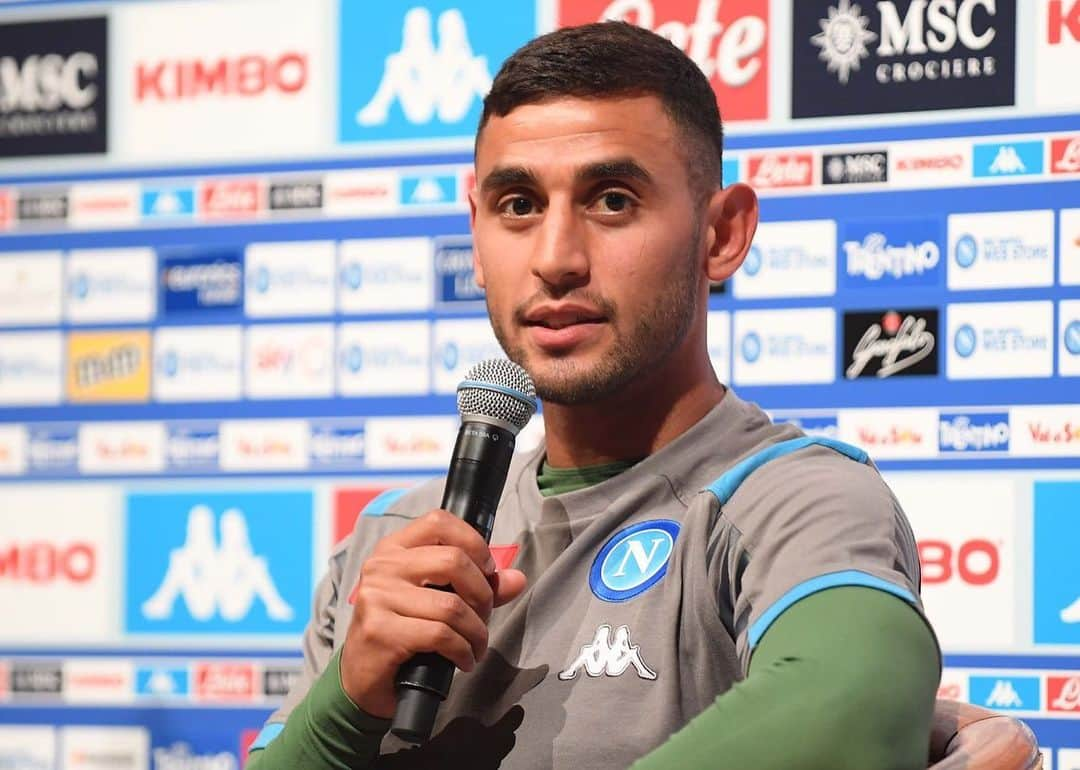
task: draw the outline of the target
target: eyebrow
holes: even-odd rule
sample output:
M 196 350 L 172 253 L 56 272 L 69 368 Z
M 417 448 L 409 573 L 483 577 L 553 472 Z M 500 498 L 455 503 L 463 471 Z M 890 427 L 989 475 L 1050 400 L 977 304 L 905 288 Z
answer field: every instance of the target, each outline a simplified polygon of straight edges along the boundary
M 635 161 L 628 158 L 616 158 L 590 164 L 577 170 L 574 175 L 576 182 L 588 182 L 606 179 L 634 179 L 647 184 L 652 184 L 654 180 L 651 174 Z M 516 186 L 528 186 L 539 187 L 539 180 L 533 171 L 523 166 L 495 167 L 485 178 L 479 187 L 482 193 L 501 188 Z

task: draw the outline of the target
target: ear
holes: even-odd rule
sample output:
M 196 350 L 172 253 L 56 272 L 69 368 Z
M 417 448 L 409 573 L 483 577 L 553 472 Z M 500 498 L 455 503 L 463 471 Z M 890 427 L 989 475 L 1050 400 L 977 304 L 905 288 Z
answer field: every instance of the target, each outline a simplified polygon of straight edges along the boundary
M 478 254 L 476 231 L 477 197 L 477 189 L 474 187 L 468 191 L 467 195 L 470 213 L 469 215 L 470 229 L 472 236 L 472 258 L 474 269 L 474 274 L 477 285 L 481 288 L 486 288 L 485 285 L 482 266 Z
M 741 265 L 750 248 L 759 218 L 758 200 L 753 189 L 741 182 L 715 191 L 709 201 L 706 211 L 707 234 L 706 273 L 711 281 L 717 282 L 728 280 Z

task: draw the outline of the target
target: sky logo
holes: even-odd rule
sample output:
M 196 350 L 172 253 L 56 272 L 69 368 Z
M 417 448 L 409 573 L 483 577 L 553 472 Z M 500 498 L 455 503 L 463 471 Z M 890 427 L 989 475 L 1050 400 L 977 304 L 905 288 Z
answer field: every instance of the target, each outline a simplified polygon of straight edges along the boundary
M 903 285 L 920 286 L 940 285 L 943 271 L 943 229 L 939 221 L 931 218 L 915 219 L 887 219 L 850 222 L 844 226 L 841 247 L 845 263 L 842 281 L 844 286 L 849 288 L 894 287 Z
M 519 46 L 536 35 L 536 0 L 513 4 L 513 9 L 494 15 L 483 0 L 431 0 L 422 5 L 343 0 L 340 13 L 339 138 L 343 142 L 471 137 L 479 120 L 482 101 L 502 61 Z
M 1006 412 L 982 413 L 958 413 L 942 412 L 939 418 L 939 449 L 943 455 L 997 452 L 1008 452 L 1011 434 L 1009 416 Z
M 406 175 L 402 175 L 401 182 L 400 203 L 404 206 L 442 206 L 457 203 L 457 176 L 451 174 L 439 175 Z
M 1000 711 L 1019 711 L 1038 710 L 1040 706 L 1040 678 L 1035 676 L 1008 676 L 1004 677 L 984 676 L 970 676 L 969 681 L 969 702 Z
M 627 527 L 610 538 L 594 559 L 589 576 L 590 586 L 597 597 L 608 602 L 621 602 L 626 601 L 644 592 L 663 578 L 679 532 L 679 524 L 670 520 L 650 520 Z
M 312 586 L 312 493 L 283 491 L 255 493 L 165 494 L 132 494 L 127 498 L 126 631 L 138 634 L 220 634 L 299 633 L 305 625 L 307 604 Z
M 973 175 L 978 178 L 1033 175 L 1042 174 L 1044 159 L 1044 144 L 1041 140 L 1020 142 L 976 144 L 973 151 Z
M 195 192 L 193 187 L 189 186 L 145 187 L 140 194 L 140 211 L 143 218 L 150 219 L 164 219 L 187 218 L 193 217 L 195 212 Z
M 1080 559 L 1076 559 L 1076 501 L 1080 492 L 1080 482 L 1063 481 L 1059 482 L 1036 482 L 1034 502 L 1034 639 L 1037 644 L 1080 644 Z
M 189 672 L 186 667 L 174 666 L 156 666 L 144 667 L 140 666 L 136 669 L 135 678 L 135 691 L 138 696 L 153 698 L 185 698 L 190 692 L 190 683 Z

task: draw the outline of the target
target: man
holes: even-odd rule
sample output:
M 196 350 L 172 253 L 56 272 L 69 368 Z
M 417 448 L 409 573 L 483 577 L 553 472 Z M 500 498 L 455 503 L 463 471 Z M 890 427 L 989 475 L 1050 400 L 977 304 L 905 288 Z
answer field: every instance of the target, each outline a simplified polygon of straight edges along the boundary
M 746 185 L 720 187 L 721 127 L 713 93 L 701 72 L 677 48 L 651 33 L 619 22 L 560 30 L 532 41 L 506 61 L 487 96 L 476 143 L 476 189 L 470 197 L 476 271 L 500 345 L 531 374 L 544 405 L 545 444 L 512 464 L 491 542 L 516 546 L 513 568 L 497 568 L 491 549 L 464 522 L 438 510 L 442 480 L 372 502 L 348 540 L 334 551 L 305 640 L 305 676 L 259 737 L 249 768 L 665 768 L 924 768 L 939 666 L 937 646 L 917 601 L 919 570 L 913 537 L 899 506 L 863 453 L 846 445 L 814 443 L 789 426 L 777 426 L 717 381 L 707 353 L 705 331 L 709 282 L 729 279 L 746 255 L 757 221 L 757 199 Z M 460 668 L 429 743 L 411 749 L 386 733 L 394 710 L 393 674 L 404 661 L 421 650 L 439 652 Z M 456 594 L 431 589 L 449 583 Z

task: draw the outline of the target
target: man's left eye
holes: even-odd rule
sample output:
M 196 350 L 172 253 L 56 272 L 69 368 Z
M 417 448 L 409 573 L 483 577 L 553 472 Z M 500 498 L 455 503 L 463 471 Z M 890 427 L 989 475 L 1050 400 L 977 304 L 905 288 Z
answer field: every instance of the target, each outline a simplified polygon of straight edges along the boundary
M 630 208 L 632 204 L 632 200 L 627 194 L 616 191 L 609 191 L 601 195 L 597 201 L 597 206 L 604 211 L 614 213 L 620 213 Z

